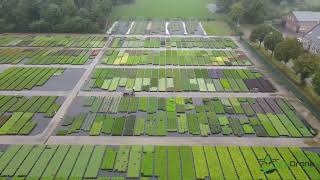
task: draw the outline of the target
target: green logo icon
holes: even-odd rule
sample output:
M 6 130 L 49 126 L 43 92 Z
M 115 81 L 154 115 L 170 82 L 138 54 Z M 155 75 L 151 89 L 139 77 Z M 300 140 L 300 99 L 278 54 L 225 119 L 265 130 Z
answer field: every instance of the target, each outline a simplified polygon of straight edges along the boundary
M 280 159 L 272 159 L 270 155 L 268 154 L 267 154 L 264 159 L 258 159 L 259 163 L 261 167 L 260 170 L 265 173 L 267 174 L 274 173 L 272 172 L 276 171 L 276 167 L 274 163 L 275 163 Z

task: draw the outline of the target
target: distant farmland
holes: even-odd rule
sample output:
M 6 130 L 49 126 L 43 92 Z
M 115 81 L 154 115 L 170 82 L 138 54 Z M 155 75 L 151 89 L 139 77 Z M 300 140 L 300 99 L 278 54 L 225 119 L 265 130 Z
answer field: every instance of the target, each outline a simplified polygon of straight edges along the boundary
M 136 0 L 134 4 L 116 6 L 113 10 L 112 17 L 115 18 L 139 18 L 137 17 L 146 18 L 189 18 L 193 17 L 200 18 L 206 18 L 213 17 L 213 14 L 208 10 L 207 5 L 213 2 L 212 0 L 163 0 L 159 1 L 153 0 Z

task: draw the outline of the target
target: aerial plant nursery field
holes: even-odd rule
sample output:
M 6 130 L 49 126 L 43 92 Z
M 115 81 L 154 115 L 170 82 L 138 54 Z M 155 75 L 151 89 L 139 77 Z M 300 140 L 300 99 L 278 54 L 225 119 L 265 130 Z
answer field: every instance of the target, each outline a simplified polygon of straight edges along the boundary
M 73 64 L 78 65 L 87 63 L 90 59 L 94 59 L 99 52 L 99 50 L 77 49 L 63 49 L 59 48 L 41 49 L 27 48 L 15 49 L 8 48 L 6 49 L 0 49 L 0 64 L 16 64 L 20 63 L 37 65 L 38 64 Z
M 50 120 L 55 114 L 55 112 L 59 110 L 60 106 L 58 102 L 62 100 L 63 98 L 58 101 L 58 97 L 50 96 L 34 96 L 30 97 L 16 96 L 0 96 L 0 135 L 28 135 L 32 133 L 32 135 L 39 133 L 46 127 Z
M 159 65 L 163 66 L 168 65 L 205 66 L 211 65 L 212 66 L 249 66 L 253 64 L 251 62 L 242 51 L 214 51 L 210 50 L 194 51 L 172 50 L 165 50 L 161 51 L 157 50 L 125 50 L 123 49 L 119 50 L 115 49 L 111 49 L 106 52 L 102 61 L 103 64 L 114 65 Z
M 107 25 L 109 29 L 97 34 L 0 34 L 0 180 L 31 180 L 35 179 L 48 180 L 82 179 L 115 180 L 135 179 L 148 180 L 207 180 L 226 179 L 230 180 L 291 179 L 320 179 L 320 148 L 318 134 L 319 128 L 316 119 L 280 80 L 276 78 L 260 59 L 235 36 L 231 36 L 234 32 L 215 13 L 215 1 L 203 0 L 136 0 L 130 4 L 114 5 L 110 20 L 117 20 Z M 101 3 L 105 1 L 92 1 Z
M 137 97 L 84 97 L 74 103 L 74 107 L 82 103 L 82 110 L 80 114 L 73 116 L 66 116 L 56 135 L 84 135 L 97 136 L 101 135 L 124 136 L 141 136 L 145 135 L 152 136 L 204 136 L 229 135 L 240 136 L 277 137 L 281 136 L 286 137 L 312 137 L 313 130 L 297 115 L 293 106 L 287 100 L 272 98 L 260 98 L 256 99 L 250 98 L 187 98 L 179 97 L 175 98 Z
M 238 47 L 237 46 L 233 40 L 229 38 L 221 37 L 186 37 L 188 38 L 180 37 L 162 37 L 164 38 L 156 37 L 117 37 L 115 38 L 114 38 L 110 47 L 115 48 L 158 48 L 162 47 L 171 48 L 196 48 L 219 49 L 235 49 Z
M 100 48 L 104 46 L 107 40 L 107 36 L 97 36 L 91 35 L 93 36 L 79 35 L 0 35 L 0 47 L 66 47 L 71 48 L 69 47 L 78 48 Z
M 311 151 L 299 148 L 275 147 L 237 147 L 231 146 L 227 147 L 217 146 L 142 146 L 138 145 L 132 146 L 117 146 L 65 145 L 13 145 L 2 147 L 0 151 L 0 171 L 1 177 L 17 179 L 88 179 L 111 180 L 140 179 L 144 180 L 155 179 L 165 180 L 169 178 L 178 179 L 238 179 L 238 177 L 248 179 L 320 179 L 319 168 L 319 164 L 320 158 L 318 154 Z M 270 167 L 261 162 L 266 156 L 273 159 L 278 159 Z M 309 165 L 302 166 L 296 163 L 302 161 Z
M 84 90 L 99 89 L 109 91 L 125 91 L 123 90 L 131 91 L 133 90 L 137 92 L 143 91 L 148 92 L 179 92 L 183 91 L 186 92 L 190 91 L 197 92 L 274 92 L 275 90 L 272 84 L 264 78 L 262 74 L 253 69 L 180 69 L 164 68 L 142 69 L 131 69 L 127 68 L 123 69 L 117 68 L 98 68 L 92 75 L 91 79 L 84 88 Z
M 194 17 L 199 18 L 211 18 L 215 16 L 215 14 L 210 12 L 207 6 L 214 2 L 209 0 L 164 0 L 160 1 L 152 0 L 137 0 L 132 3 L 123 5 L 119 5 L 114 8 L 112 12 L 111 17 L 115 19 L 122 18 L 120 19 L 143 18 L 157 19 L 184 18 L 190 18 Z

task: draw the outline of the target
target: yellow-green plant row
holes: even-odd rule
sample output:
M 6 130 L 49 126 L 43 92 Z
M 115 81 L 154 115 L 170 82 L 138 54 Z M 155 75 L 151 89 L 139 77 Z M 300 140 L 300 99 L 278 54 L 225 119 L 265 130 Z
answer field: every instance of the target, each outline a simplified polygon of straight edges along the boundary
M 203 51 L 193 51 L 173 50 L 155 51 L 157 50 L 150 51 L 152 50 L 113 50 L 111 49 L 106 52 L 102 61 L 103 64 L 114 65 L 170 65 L 176 65 L 199 66 L 209 66 L 207 65 L 216 66 L 248 66 L 252 65 L 251 61 L 246 56 L 243 52 L 237 51 L 209 51 L 211 50 Z
M 60 179 L 81 179 L 122 180 L 129 178 L 148 180 L 156 178 L 165 180 L 166 179 L 222 179 L 227 178 L 236 179 L 243 178 L 248 180 L 251 179 L 319 179 L 320 159 L 319 154 L 298 148 L 277 147 L 253 147 L 189 146 L 119 146 L 62 145 L 11 145 L 13 146 L 2 147 L 0 151 L 0 177 L 5 178 Z

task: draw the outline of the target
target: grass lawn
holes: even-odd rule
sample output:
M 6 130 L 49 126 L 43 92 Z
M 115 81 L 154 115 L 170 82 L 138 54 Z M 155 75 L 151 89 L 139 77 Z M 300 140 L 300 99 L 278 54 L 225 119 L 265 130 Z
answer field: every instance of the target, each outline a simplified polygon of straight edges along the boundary
M 203 27 L 207 34 L 208 35 L 213 35 L 222 36 L 231 35 L 232 33 L 230 27 L 225 23 L 221 21 L 205 21 L 207 22 L 202 22 Z
M 153 19 L 157 18 L 162 19 L 167 18 L 165 19 L 174 18 L 189 18 L 193 17 L 198 18 L 211 18 L 215 15 L 209 11 L 207 7 L 208 4 L 213 3 L 213 0 L 135 0 L 135 3 L 126 5 L 119 5 L 114 8 L 111 16 L 115 19 L 118 18 L 122 18 L 126 19 L 131 18 L 153 18 Z

